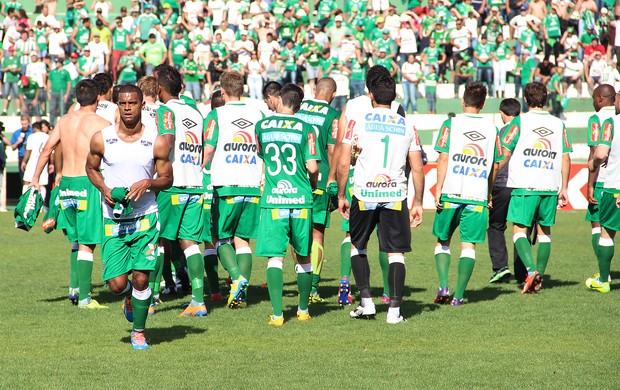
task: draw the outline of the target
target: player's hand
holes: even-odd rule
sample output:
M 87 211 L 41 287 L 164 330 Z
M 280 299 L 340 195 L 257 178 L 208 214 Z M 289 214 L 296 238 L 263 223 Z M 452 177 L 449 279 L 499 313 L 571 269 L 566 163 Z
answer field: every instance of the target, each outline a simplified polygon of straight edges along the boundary
M 561 190 L 558 196 L 558 203 L 559 207 L 565 207 L 568 203 L 567 191 L 565 190 Z
M 113 208 L 114 208 L 116 202 L 112 199 L 111 194 L 111 190 L 113 189 L 106 187 L 103 192 L 104 200 L 107 205 Z
M 415 205 L 411 208 L 410 213 L 410 224 L 411 228 L 415 228 L 419 226 L 422 222 L 423 218 L 423 209 L 421 205 Z
M 34 188 L 38 191 L 40 191 L 40 187 L 39 180 L 36 178 L 32 178 L 34 179 L 30 182 L 29 187 Z
M 620 197 L 618 197 L 617 199 L 616 197 L 616 201 L 615 203 L 617 208 L 620 208 Z
M 596 170 L 593 165 L 594 163 L 594 161 L 593 160 L 589 160 L 587 164 L 588 170 L 591 172 L 595 172 Z
M 58 186 L 60 183 L 62 176 L 61 174 L 57 173 L 55 179 L 55 186 Z
M 151 179 L 144 179 L 135 183 L 130 187 L 130 191 L 126 194 L 126 199 L 133 201 L 137 201 L 151 186 Z
M 340 211 L 341 215 L 344 219 L 349 220 L 350 205 L 349 201 L 345 198 L 344 199 L 340 198 L 338 202 L 338 210 Z
M 488 208 L 491 209 L 493 208 L 492 199 L 492 194 L 489 194 L 488 203 Z
M 436 195 L 438 196 L 435 196 L 435 205 L 437 210 L 441 210 L 443 207 L 443 205 L 440 199 L 440 195 Z
M 25 171 L 26 169 L 26 164 L 27 163 L 23 162 L 21 164 L 21 171 Z
M 598 204 L 598 202 L 594 197 L 594 187 L 592 186 L 588 186 L 587 195 L 587 199 L 589 203 L 594 205 Z

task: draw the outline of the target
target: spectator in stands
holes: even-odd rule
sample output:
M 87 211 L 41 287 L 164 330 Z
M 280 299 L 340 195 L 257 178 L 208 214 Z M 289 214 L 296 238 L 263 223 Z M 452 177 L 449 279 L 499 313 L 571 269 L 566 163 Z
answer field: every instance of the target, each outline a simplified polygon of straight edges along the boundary
M 457 62 L 458 58 L 462 57 L 461 54 L 469 54 L 470 45 L 471 37 L 471 33 L 464 26 L 463 19 L 457 19 L 455 23 L 455 28 L 450 33 L 450 44 L 452 48 L 452 54 L 453 62 Z
M 342 61 L 337 61 L 328 73 L 331 78 L 335 81 L 336 85 L 336 95 L 332 101 L 330 105 L 338 111 L 338 112 L 342 112 L 350 94 L 349 86 L 350 82 L 351 70 L 347 68 Z
M 534 74 L 534 78 L 533 81 L 540 82 L 546 84 L 550 80 L 552 73 L 553 64 L 547 59 L 543 59 L 536 67 Z
M 566 30 L 562 36 L 561 41 L 560 41 L 563 47 L 565 52 L 578 50 L 580 46 L 580 41 L 578 36 L 573 26 L 569 26 Z
M 438 80 L 438 75 L 436 72 L 435 68 L 430 68 L 429 72 L 424 77 L 425 89 L 428 107 L 428 114 L 436 114 L 436 91 Z
M 579 61 L 579 56 L 577 52 L 570 52 L 570 60 L 564 60 L 564 74 L 562 79 L 563 89 L 564 91 L 568 91 L 568 88 L 572 85 L 574 85 L 576 89 L 578 98 L 582 96 L 582 78 L 584 75 L 584 66 L 583 62 Z
M 57 118 L 65 114 L 68 106 L 69 97 L 72 86 L 71 78 L 69 72 L 63 68 L 63 60 L 59 58 L 54 59 L 55 68 L 50 71 L 47 83 L 47 99 L 50 105 L 49 111 L 50 122 L 53 128 L 55 125 Z
M 147 76 L 151 76 L 155 67 L 159 65 L 164 63 L 166 59 L 166 54 L 167 50 L 163 43 L 156 41 L 157 37 L 154 33 L 151 33 L 147 42 L 142 44 L 140 48 L 139 54 L 141 58 L 145 64 L 145 72 Z
M 15 46 L 9 46 L 8 55 L 2 61 L 3 85 L 3 93 L 4 101 L 2 113 L 3 116 L 7 115 L 7 112 L 11 101 L 15 101 L 19 110 L 20 105 L 19 102 L 18 82 L 19 84 L 20 74 L 22 70 L 22 66 L 19 58 L 16 54 Z
M 10 141 L 10 145 L 13 150 L 18 150 L 18 161 L 19 177 L 20 183 L 23 182 L 23 173 L 22 164 L 26 151 L 26 147 L 27 141 L 29 137 L 33 132 L 32 128 L 30 124 L 30 117 L 26 115 L 22 115 L 20 119 L 21 128 L 15 131 L 12 135 Z M 2 124 L 2 130 L 4 127 Z
M 550 11 L 543 20 L 542 25 L 542 29 L 545 41 L 544 42 L 544 58 L 548 59 L 552 53 L 554 56 L 554 60 L 557 66 L 558 58 L 562 50 L 561 39 L 562 36 L 560 20 L 557 14 L 557 10 L 552 7 Z M 536 1 L 544 4 L 543 0 Z
M 417 105 L 418 85 L 422 77 L 422 69 L 420 63 L 415 60 L 414 54 L 409 54 L 407 57 L 407 61 L 403 64 L 401 68 L 403 92 L 403 101 L 402 105 L 406 113 L 417 113 Z M 407 110 L 411 107 L 410 111 Z
M 429 39 L 429 46 L 425 48 L 422 53 L 422 59 L 425 66 L 424 71 L 425 75 L 429 72 L 429 68 L 431 67 L 435 68 L 436 74 L 439 75 L 441 70 L 446 62 L 446 55 L 443 51 L 441 47 L 437 46 L 434 38 Z
M 593 53 L 593 58 L 590 63 L 588 67 L 589 68 L 588 75 L 586 78 L 589 93 L 592 94 L 595 86 L 601 84 L 602 77 L 605 72 L 607 68 L 607 61 L 602 57 L 602 53 L 598 51 Z
M 551 71 L 552 75 L 547 85 L 548 95 L 548 104 L 551 108 L 551 114 L 561 119 L 565 119 L 563 114 L 563 110 L 562 106 L 561 101 L 564 97 L 566 89 L 563 85 L 562 78 L 562 73 L 564 72 L 564 68 L 561 66 L 553 66 Z
M 470 57 L 466 55 L 466 56 L 460 58 L 457 63 L 455 69 L 453 73 L 454 93 L 455 97 L 459 97 L 459 89 L 460 85 L 470 83 L 473 79 L 474 75 L 474 71 L 473 62 L 469 61 Z
M 263 76 L 262 76 L 265 72 L 265 68 L 263 64 L 258 60 L 258 56 L 256 51 L 251 52 L 251 59 L 246 65 L 244 69 L 247 76 L 247 81 L 249 92 L 250 98 L 261 100 L 263 99 L 262 93 L 263 83 Z
M 494 96 L 493 91 L 493 64 L 492 59 L 494 47 L 487 42 L 487 36 L 483 34 L 479 43 L 474 47 L 474 57 L 477 61 L 477 81 L 485 82 L 488 89 L 489 96 Z

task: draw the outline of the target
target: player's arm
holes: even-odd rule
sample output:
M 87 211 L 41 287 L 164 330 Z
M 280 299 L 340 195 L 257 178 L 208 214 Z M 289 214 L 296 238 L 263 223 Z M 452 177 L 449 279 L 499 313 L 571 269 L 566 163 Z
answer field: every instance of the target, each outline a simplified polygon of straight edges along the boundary
M 600 124 L 596 115 L 592 115 L 589 120 L 588 127 L 588 139 L 589 153 L 588 162 L 593 160 L 596 148 L 601 135 L 600 132 L 601 128 Z M 587 199 L 590 204 L 598 204 L 598 201 L 594 197 L 594 189 L 596 182 L 598 178 L 598 169 L 593 172 L 589 170 L 588 173 L 588 180 Z
M 219 132 L 218 119 L 217 114 L 217 110 L 212 110 L 207 116 L 204 121 L 204 125 L 203 138 L 204 142 L 203 151 L 203 168 L 210 162 L 213 157 L 217 143 Z
M 335 155 L 336 155 L 336 176 L 338 191 L 338 208 L 343 218 L 348 219 L 349 218 L 348 214 L 350 205 L 346 197 L 346 190 L 350 167 L 352 146 L 351 145 L 352 134 L 353 130 L 346 132 L 351 134 L 345 134 L 345 130 L 350 126 L 346 123 L 346 117 L 343 113 L 340 120 Z M 353 121 L 352 121 L 351 127 L 355 126 Z M 342 126 L 343 122 L 344 117 L 344 126 Z
M 423 215 L 423 197 L 425 180 L 424 175 L 423 164 L 421 150 L 411 151 L 408 154 L 409 164 L 411 168 L 411 175 L 415 192 L 412 207 L 410 211 L 410 223 L 412 228 L 418 226 L 422 223 Z
M 562 176 L 562 184 L 558 198 L 560 207 L 564 207 L 568 203 L 567 188 L 569 180 L 571 163 L 570 152 L 572 152 L 572 144 L 564 126 L 563 130 L 563 134 L 562 145 L 563 149 L 562 162 L 561 172 Z
M 499 136 L 499 132 L 496 127 L 496 135 L 495 146 L 494 159 L 493 163 L 491 167 L 491 171 L 488 177 L 488 196 L 489 202 L 488 207 L 492 209 L 492 190 L 494 186 L 497 176 L 499 172 L 499 163 L 504 159 L 503 150 Z
M 499 162 L 498 172 L 506 165 L 509 163 L 512 152 L 515 148 L 520 136 L 520 117 L 517 116 L 511 121 L 509 129 L 504 135 L 501 140 L 502 148 L 503 160 Z
M 25 171 L 26 167 L 27 164 L 30 158 L 32 150 L 31 149 L 27 149 L 25 153 L 24 157 L 22 161 L 21 168 L 22 171 Z
M 42 172 L 45 167 L 48 163 L 50 159 L 52 153 L 56 147 L 60 142 L 60 129 L 63 124 L 63 121 L 61 117 L 56 127 L 51 133 L 44 147 L 40 154 L 30 186 L 39 189 L 39 179 Z
M 339 149 L 344 135 L 344 131 L 346 127 L 346 110 L 347 106 L 346 103 L 344 107 L 340 117 L 337 121 L 336 127 L 333 131 L 333 136 L 335 143 L 333 149 L 332 156 L 333 164 L 331 161 L 329 166 L 330 170 L 328 178 L 328 183 L 333 181 L 337 182 L 337 178 L 336 173 L 339 162 Z M 348 166 L 347 169 L 348 172 Z
M 313 126 L 308 125 L 307 130 L 307 138 L 305 162 L 308 173 L 311 186 L 313 191 L 317 188 L 319 172 L 318 164 L 320 160 L 320 155 L 318 151 L 317 144 L 317 135 L 315 131 Z
M 435 192 L 435 204 L 438 210 L 442 208 L 440 199 L 449 161 L 450 134 L 451 124 L 451 119 L 447 119 L 442 125 L 435 144 L 434 150 L 439 153 L 437 161 L 437 180 Z
M 97 131 L 90 140 L 90 149 L 87 158 L 85 168 L 88 178 L 96 188 L 100 191 L 104 198 L 104 200 L 110 207 L 114 207 L 115 203 L 111 196 L 111 189 L 106 186 L 103 176 L 100 170 L 102 159 L 103 161 L 104 147 L 104 143 L 102 135 L 100 131 Z
M 162 191 L 170 188 L 173 182 L 173 176 L 172 165 L 169 159 L 170 147 L 167 141 L 161 136 L 156 137 L 153 151 L 156 176 L 155 178 L 141 180 L 135 183 L 130 188 L 130 190 L 127 194 L 125 198 L 136 202 L 147 190 Z

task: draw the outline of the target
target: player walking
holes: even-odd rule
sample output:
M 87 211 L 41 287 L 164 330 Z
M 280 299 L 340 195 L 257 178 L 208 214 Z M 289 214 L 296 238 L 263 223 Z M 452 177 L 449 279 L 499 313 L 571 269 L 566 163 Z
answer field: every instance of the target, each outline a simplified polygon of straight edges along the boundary
M 148 285 L 150 272 L 155 271 L 159 230 L 155 191 L 163 191 L 172 185 L 172 167 L 169 160 L 170 146 L 162 137 L 147 129 L 141 122 L 141 111 L 143 107 L 143 95 L 138 87 L 129 85 L 121 87 L 119 94 L 120 122 L 96 133 L 91 140 L 86 170 L 90 180 L 103 196 L 104 234 L 102 241 L 103 277 L 113 294 L 124 295 L 123 311 L 128 321 L 134 323 L 130 341 L 133 349 L 145 349 L 150 348 L 144 336 L 145 325 L 152 291 Z M 128 212 L 115 215 L 115 207 L 120 203 L 131 208 Z M 101 172 L 101 167 L 106 171 L 105 180 Z M 128 280 L 130 272 L 132 279 Z

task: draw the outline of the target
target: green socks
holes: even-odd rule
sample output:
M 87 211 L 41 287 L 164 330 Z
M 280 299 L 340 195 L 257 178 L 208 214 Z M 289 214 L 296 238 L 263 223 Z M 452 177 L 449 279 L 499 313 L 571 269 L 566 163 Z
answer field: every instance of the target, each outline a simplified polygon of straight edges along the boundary
M 192 292 L 192 300 L 198 303 L 204 303 L 204 261 L 199 246 L 194 244 L 184 250 L 184 252 L 187 262 L 188 275 L 190 280 Z
M 603 283 L 608 281 L 610 270 L 611 262 L 614 255 L 614 243 L 612 239 L 608 238 L 601 238 L 599 241 L 599 252 L 598 259 L 599 271 L 600 275 L 598 280 Z
M 235 251 L 233 247 L 230 243 L 224 243 L 218 246 L 217 253 L 220 261 L 229 274 L 233 281 L 237 280 L 241 274 L 236 259 L 236 255 Z
M 525 233 L 516 233 L 513 237 L 516 249 L 521 259 L 523 264 L 528 271 L 529 272 L 533 272 L 536 267 L 534 262 L 532 250 L 531 245 L 527 238 Z
M 268 290 L 273 312 L 274 315 L 279 317 L 283 315 L 283 300 L 282 296 L 283 292 L 283 277 L 282 262 L 277 260 L 269 260 L 267 265 L 266 278 L 268 286 Z
M 449 268 L 451 257 L 450 250 L 449 246 L 435 246 L 435 258 L 436 268 L 438 275 L 440 288 L 448 288 L 448 276 Z
M 350 237 L 345 237 L 341 245 L 340 250 L 340 269 L 341 277 L 347 276 L 348 278 L 351 274 L 351 244 Z
M 79 299 L 81 303 L 87 304 L 90 302 L 91 292 L 92 279 L 93 259 L 94 258 L 93 253 L 85 251 L 78 251 L 77 254 L 78 283 L 79 291 Z
M 252 266 L 252 252 L 250 247 L 244 247 L 236 249 L 236 262 L 238 266 L 241 277 L 242 276 L 249 281 L 251 276 Z
M 311 250 L 311 264 L 313 272 L 312 281 L 312 291 L 318 291 L 318 288 L 320 280 L 320 274 L 322 269 L 323 261 L 324 249 L 323 245 L 313 240 Z
M 601 234 L 601 228 L 599 227 L 594 227 L 596 228 L 592 228 L 592 236 L 591 234 L 592 241 L 592 245 L 595 256 L 599 257 L 598 256 L 599 245 L 599 241 Z
M 220 293 L 220 290 L 218 274 L 218 262 L 217 251 L 214 249 L 205 249 L 203 253 L 205 270 L 210 288 L 210 294 Z
M 454 298 L 463 299 L 464 292 L 468 283 L 473 272 L 474 267 L 475 263 L 475 249 L 463 249 L 461 255 L 458 267 L 458 272 L 457 283 L 455 291 Z
M 133 288 L 131 300 L 131 304 L 133 312 L 133 331 L 143 332 L 145 328 L 145 325 L 148 314 L 148 310 L 151 299 L 151 289 L 147 287 L 147 289 L 143 291 L 139 291 Z
M 298 264 L 296 268 L 299 294 L 299 309 L 304 311 L 308 309 L 309 298 L 311 293 L 312 288 L 313 276 L 313 270 L 311 262 L 310 264 Z
M 79 246 L 76 241 L 71 248 L 70 257 L 70 289 L 77 289 L 79 286 L 77 259 Z
M 382 273 L 383 283 L 383 294 L 389 297 L 390 296 L 388 279 L 389 269 L 389 261 L 388 254 L 385 252 L 381 252 L 380 250 L 379 255 L 379 261 Z
M 159 288 L 163 271 L 164 256 L 164 252 L 163 247 L 160 246 L 158 250 L 158 255 L 156 261 L 155 269 L 149 275 L 149 286 L 152 292 L 152 295 L 156 297 L 159 293 Z
M 536 267 L 537 271 L 542 275 L 544 275 L 550 256 L 551 250 L 551 237 L 546 235 L 538 236 L 537 254 L 536 261 L 537 259 Z

